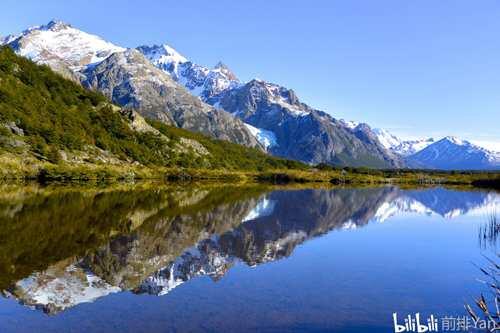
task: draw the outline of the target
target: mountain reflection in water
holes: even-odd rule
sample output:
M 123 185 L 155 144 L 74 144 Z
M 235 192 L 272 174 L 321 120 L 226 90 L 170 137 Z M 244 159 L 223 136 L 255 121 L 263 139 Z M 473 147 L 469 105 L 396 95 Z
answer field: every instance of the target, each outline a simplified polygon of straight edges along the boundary
M 450 218 L 469 213 L 478 213 L 500 206 L 500 200 L 497 194 L 482 191 L 462 192 L 439 188 L 419 190 L 402 190 L 396 187 L 365 188 L 361 189 L 287 190 L 268 191 L 265 187 L 209 186 L 188 188 L 172 186 L 157 185 L 102 189 L 69 189 L 3 186 L 0 197 L 0 284 L 4 296 L 17 299 L 20 303 L 54 314 L 74 306 L 125 290 L 163 296 L 178 286 L 198 276 L 208 276 L 217 281 L 238 262 L 253 266 L 290 256 L 297 245 L 330 231 L 362 227 L 371 221 L 382 222 L 395 215 L 405 213 L 436 215 Z

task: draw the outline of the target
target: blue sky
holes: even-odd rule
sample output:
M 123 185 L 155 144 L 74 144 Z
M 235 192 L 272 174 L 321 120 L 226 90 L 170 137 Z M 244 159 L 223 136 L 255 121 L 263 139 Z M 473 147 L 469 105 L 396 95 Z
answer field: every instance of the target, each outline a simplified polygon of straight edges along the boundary
M 453 135 L 472 140 L 496 144 L 500 151 L 500 1 L 423 0 L 415 1 L 390 0 L 298 1 L 188 1 L 56 1 L 19 1 L 3 0 L 0 16 L 0 35 L 19 32 L 27 27 L 46 23 L 53 18 L 64 20 L 76 27 L 123 46 L 134 47 L 142 44 L 167 43 L 195 62 L 209 67 L 222 59 L 243 81 L 256 77 L 292 88 L 303 101 L 338 118 L 366 122 L 375 127 L 382 127 L 404 137 L 412 137 Z

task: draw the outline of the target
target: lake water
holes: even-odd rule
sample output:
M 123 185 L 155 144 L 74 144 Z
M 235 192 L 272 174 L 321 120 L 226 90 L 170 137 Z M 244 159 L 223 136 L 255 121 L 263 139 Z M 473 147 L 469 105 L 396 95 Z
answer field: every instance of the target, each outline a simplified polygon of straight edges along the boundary
M 262 187 L 213 186 L 171 186 L 156 184 L 142 184 L 105 187 L 53 187 L 0 185 L 0 316 L 0 332 L 332 332 L 393 332 L 393 313 L 403 316 L 416 313 L 439 317 L 465 315 L 464 304 L 484 291 L 478 266 L 485 262 L 484 256 L 496 253 L 495 243 L 479 243 L 478 231 L 493 211 L 500 211 L 500 196 L 494 192 L 453 190 L 441 188 L 404 190 L 396 187 L 324 189 L 281 189 Z

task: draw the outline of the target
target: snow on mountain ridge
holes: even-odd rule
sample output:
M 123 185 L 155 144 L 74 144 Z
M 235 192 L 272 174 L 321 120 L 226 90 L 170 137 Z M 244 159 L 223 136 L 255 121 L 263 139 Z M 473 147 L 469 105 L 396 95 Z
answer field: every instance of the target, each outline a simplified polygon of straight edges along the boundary
M 453 136 L 447 136 L 443 138 L 443 139 L 458 145 L 472 145 L 471 143 L 465 140 L 463 140 L 457 137 Z
M 18 37 L 17 35 L 10 34 L 6 36 L 1 36 L 0 39 L 0 46 L 2 46 L 10 43 Z
M 387 149 L 389 149 L 398 154 L 404 156 L 409 156 L 415 154 L 433 144 L 441 141 L 464 147 L 469 148 L 469 151 L 481 151 L 488 155 L 492 159 L 500 159 L 500 153 L 484 147 L 480 145 L 472 143 L 470 141 L 453 136 L 446 136 L 439 140 L 433 138 L 410 140 L 404 140 L 384 129 L 376 128 L 373 130 L 382 145 Z M 353 122 L 349 122 L 342 120 L 348 127 L 356 127 L 357 123 Z
M 408 213 L 412 213 L 431 216 L 430 215 L 436 214 L 434 211 L 415 199 L 406 197 L 399 197 L 394 200 L 390 202 L 385 202 L 379 206 L 373 218 L 374 221 L 380 222 L 384 222 L 390 218 L 401 214 Z
M 113 53 L 123 51 L 126 49 L 106 41 L 99 37 L 74 28 L 70 25 L 61 21 L 52 21 L 45 25 L 36 26 L 26 29 L 19 35 L 8 37 L 3 42 L 9 45 L 19 54 L 39 63 L 48 63 L 55 59 L 62 61 L 73 71 L 80 70 L 86 66 L 100 62 Z
M 161 45 L 145 46 L 141 46 L 137 48 L 140 52 L 144 54 L 148 60 L 152 62 L 154 65 L 167 72 L 176 80 L 180 79 L 179 78 L 179 66 L 189 61 L 182 55 L 173 48 L 166 44 Z
M 472 170 L 495 169 L 500 169 L 500 161 L 499 154 L 478 146 L 467 141 L 448 136 L 428 146 L 424 149 L 408 157 L 408 163 L 415 167 L 425 167 L 439 169 L 453 169 Z
M 399 146 L 402 142 L 399 138 L 394 135 L 383 129 L 376 128 L 372 130 L 377 136 L 377 137 L 382 145 L 387 149 L 391 149 L 391 148 Z
M 225 64 L 219 62 L 211 69 L 197 64 L 189 60 L 183 56 L 173 48 L 165 44 L 149 46 L 145 45 L 137 48 L 144 56 L 156 66 L 168 74 L 175 80 L 185 87 L 194 95 L 199 97 L 204 101 L 220 93 L 225 90 L 239 85 L 240 83 L 238 79 Z
M 372 219 L 377 222 L 384 222 L 393 217 L 404 214 L 416 214 L 430 216 L 436 215 L 450 220 L 463 215 L 476 216 L 485 215 L 496 210 L 500 205 L 500 196 L 493 193 L 483 194 L 477 194 L 478 197 L 482 197 L 476 202 L 458 202 L 454 200 L 439 200 L 439 197 L 433 198 L 429 201 L 424 200 L 425 198 L 420 197 L 418 192 L 410 192 L 406 195 L 402 194 L 394 199 L 383 203 L 378 207 Z M 441 210 L 431 204 L 434 201 L 446 203 L 448 206 L 440 205 Z
M 346 127 L 350 129 L 354 129 L 355 128 L 359 125 L 359 122 L 351 121 L 343 120 L 345 119 L 340 119 L 339 122 Z
M 469 141 L 461 139 L 457 137 L 452 136 L 448 136 L 436 142 L 448 142 L 455 145 L 464 147 L 468 149 L 469 151 L 473 151 L 476 150 L 481 151 L 487 154 L 495 154 L 496 152 L 490 150 L 480 146 L 472 143 Z
M 291 114 L 295 116 L 304 116 L 311 113 L 301 107 L 303 106 L 299 104 L 297 98 L 292 90 L 287 89 L 279 85 L 260 80 L 261 81 L 267 93 L 270 98 L 270 101 L 283 107 L 290 111 Z
M 141 46 L 137 48 L 142 54 L 155 65 L 170 75 L 177 81 L 184 86 L 194 95 L 199 97 L 207 103 L 210 99 L 210 104 L 214 105 L 218 105 L 217 97 L 226 90 L 242 87 L 241 83 L 234 73 L 223 62 L 218 62 L 212 69 L 193 63 L 182 56 L 175 49 L 168 47 L 167 56 L 163 57 L 158 56 L 159 52 L 158 49 L 164 47 L 165 46 Z M 255 79 L 251 81 L 261 82 L 272 102 L 286 108 L 291 111 L 291 114 L 298 116 L 303 116 L 309 114 L 297 106 L 297 97 L 287 89 L 276 84 L 270 83 L 259 79 Z
M 403 141 L 398 145 L 394 147 L 391 147 L 391 150 L 403 156 L 409 156 L 418 152 L 424 149 L 431 144 L 435 142 L 434 138 L 429 138 L 427 139 L 411 140 L 407 140 Z
M 53 19 L 45 25 L 41 25 L 30 27 L 22 32 L 29 32 L 35 30 L 43 30 L 45 31 L 50 30 L 54 30 L 54 31 L 72 27 L 70 24 L 60 20 Z

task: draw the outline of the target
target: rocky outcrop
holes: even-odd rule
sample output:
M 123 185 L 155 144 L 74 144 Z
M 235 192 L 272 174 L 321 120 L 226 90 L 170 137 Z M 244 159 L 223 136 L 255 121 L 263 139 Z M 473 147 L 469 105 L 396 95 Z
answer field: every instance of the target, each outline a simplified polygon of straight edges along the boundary
M 211 107 L 189 93 L 169 76 L 154 66 L 139 52 L 135 50 L 129 50 L 115 53 L 97 65 L 87 68 L 83 73 L 84 77 L 83 84 L 87 87 L 101 91 L 115 103 L 124 107 L 134 109 L 145 117 L 158 120 L 171 125 L 194 131 L 200 132 L 219 139 L 226 140 L 254 147 L 261 147 L 255 138 L 247 129 L 242 122 L 226 112 Z

